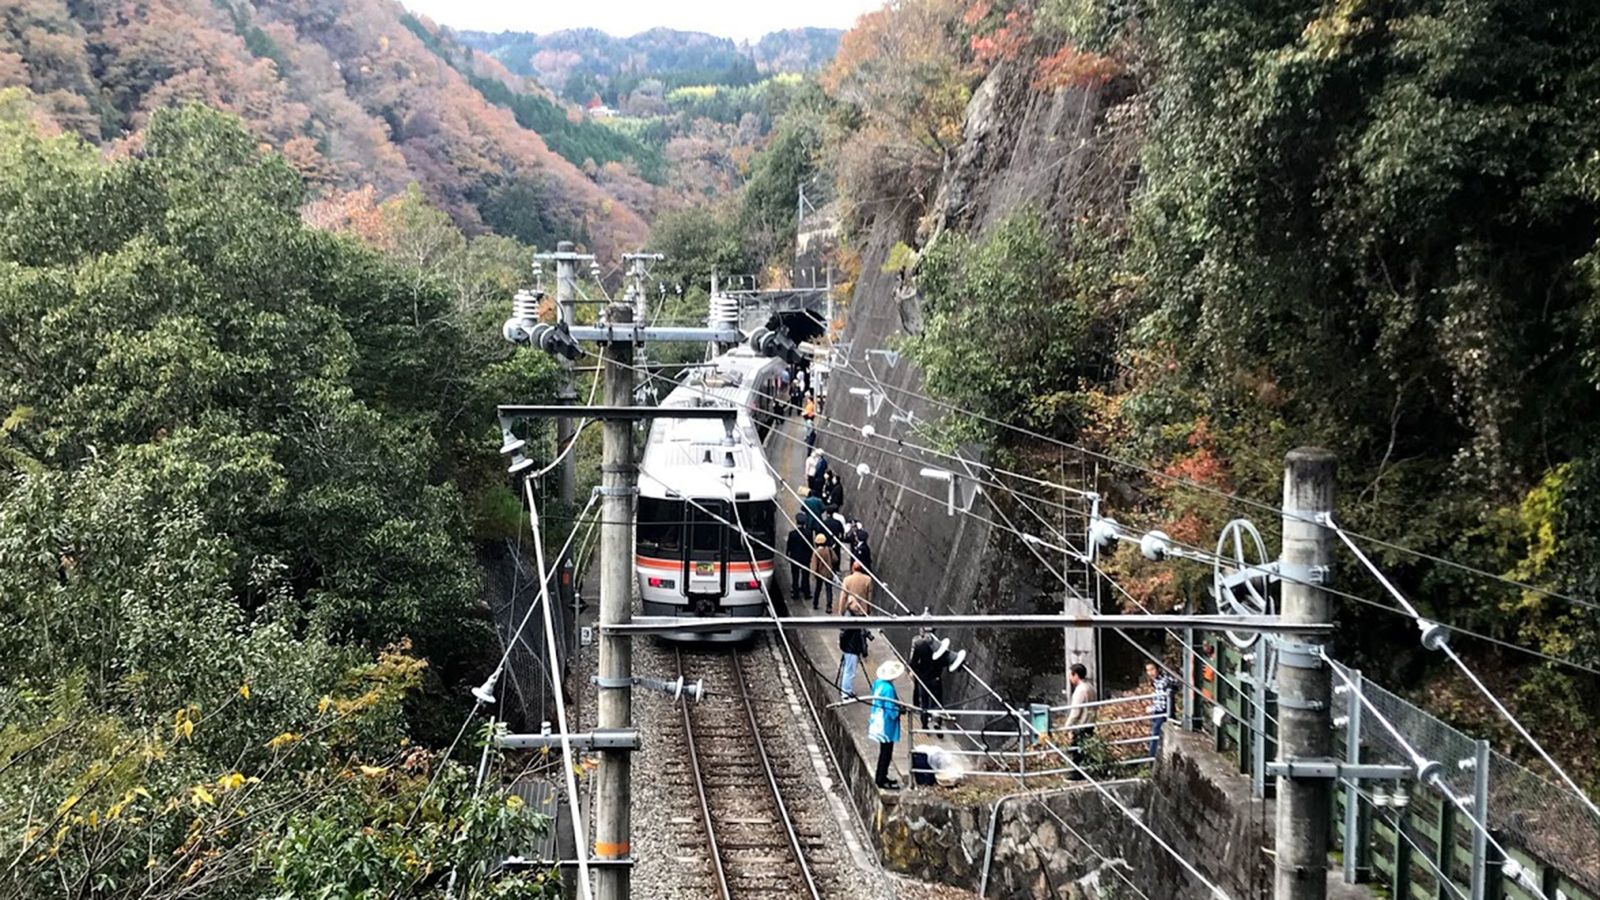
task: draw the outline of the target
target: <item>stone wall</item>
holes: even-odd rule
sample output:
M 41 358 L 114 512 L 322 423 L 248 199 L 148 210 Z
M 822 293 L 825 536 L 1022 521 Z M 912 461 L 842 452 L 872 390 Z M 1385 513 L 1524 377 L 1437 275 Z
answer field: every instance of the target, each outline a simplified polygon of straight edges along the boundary
M 973 804 L 953 803 L 937 791 L 905 792 L 891 808 L 878 834 L 887 867 L 926 879 L 978 890 L 983 885 L 986 865 L 988 870 L 987 895 L 991 898 L 1107 898 L 1136 896 L 1124 880 L 1135 877 L 1123 853 L 1138 840 L 1137 828 L 1091 785 L 1081 784 L 1045 795 L 1029 794 Z M 1149 785 L 1142 780 L 1111 783 L 1107 789 L 1136 811 L 1140 810 Z M 985 857 L 992 826 L 994 837 L 992 857 Z
M 883 808 L 877 836 L 886 867 L 918 877 L 976 890 L 983 886 L 986 848 L 993 837 L 986 898 L 1052 897 L 1121 900 L 1143 894 L 1152 898 L 1205 897 L 1205 890 L 1180 862 L 1091 784 L 1081 784 L 1054 791 L 968 802 L 942 790 L 908 791 Z M 1271 896 L 1274 803 L 1251 799 L 1248 777 L 1237 774 L 1227 759 L 1211 751 L 1207 737 L 1173 730 L 1153 777 L 1106 783 L 1107 790 L 1180 855 L 1234 900 Z M 1337 873 L 1329 872 L 1329 898 L 1371 900 L 1369 891 L 1339 883 Z M 992 826 L 996 805 L 1000 806 L 999 820 Z

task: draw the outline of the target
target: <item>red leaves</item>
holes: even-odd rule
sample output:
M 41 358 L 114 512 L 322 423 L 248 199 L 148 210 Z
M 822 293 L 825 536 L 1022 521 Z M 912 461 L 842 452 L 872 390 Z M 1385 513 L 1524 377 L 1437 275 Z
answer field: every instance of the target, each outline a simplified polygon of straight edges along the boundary
M 1067 87 L 1087 87 L 1106 83 L 1123 71 L 1123 65 L 1111 57 L 1066 44 L 1049 57 L 1039 61 L 1036 67 L 1033 87 L 1038 90 L 1054 90 Z

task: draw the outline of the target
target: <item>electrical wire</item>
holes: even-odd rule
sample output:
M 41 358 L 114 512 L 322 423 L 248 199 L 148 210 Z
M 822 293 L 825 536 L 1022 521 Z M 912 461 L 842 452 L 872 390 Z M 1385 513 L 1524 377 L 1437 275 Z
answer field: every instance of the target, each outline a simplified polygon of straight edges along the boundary
M 1086 781 L 1139 828 L 1147 834 L 1154 843 L 1170 855 L 1197 880 L 1208 888 L 1212 897 L 1228 899 L 1229 895 L 1212 882 L 1157 834 L 1098 780 L 1085 771 L 1063 748 L 1045 742 Z M 1007 713 L 1033 732 L 1035 738 L 1042 741 L 1044 736 L 1030 720 L 1008 702 L 980 676 L 968 668 L 967 675 L 980 685 L 1006 709 Z M 906 613 L 911 611 L 888 584 L 863 565 L 863 569 Z M 774 474 L 791 494 L 795 493 L 773 468 Z M 772 470 L 772 463 L 766 459 L 765 454 L 759 454 L 766 466 Z M 898 649 L 891 647 L 898 656 Z
M 1332 672 L 1343 681 L 1347 690 L 1353 693 L 1366 711 L 1376 718 L 1395 741 L 1410 757 L 1420 780 L 1427 764 L 1434 762 L 1425 758 L 1400 732 L 1397 726 L 1376 707 L 1349 675 L 1327 658 L 1324 652 L 1324 661 Z M 1495 847 L 1502 859 L 1512 859 L 1504 847 L 1496 838 L 1485 822 L 1480 822 L 1472 812 L 1434 773 L 1425 784 L 1438 792 L 1449 802 Z M 1536 885 L 1524 883 L 1523 887 L 1533 893 L 1540 900 L 1550 900 Z
M 1297 518 L 1316 524 L 1310 517 L 1299 517 L 1271 504 L 1197 482 L 1071 442 L 1056 438 L 973 411 L 925 394 L 878 381 L 877 385 L 889 391 L 916 398 L 950 412 L 969 417 L 1115 465 L 1218 497 L 1226 501 L 1282 516 Z M 1524 590 L 1594 610 L 1600 610 L 1600 604 L 1500 575 L 1466 564 L 1380 538 L 1351 531 L 1350 536 L 1399 552 Z M 845 368 L 864 378 L 845 356 Z
M 1531 734 L 1518 719 L 1461 658 L 1447 641 L 1439 641 L 1436 647 L 1447 656 L 1476 688 L 1513 727 L 1523 740 L 1531 746 L 1545 763 L 1564 782 L 1596 819 L 1600 822 L 1600 809 Z M 1354 543 L 1329 515 L 1325 525 L 1346 543 L 1362 564 L 1389 593 L 1410 613 L 1420 627 L 1426 628 L 1427 622 L 1404 596 Z M 1424 637 L 1424 647 L 1430 643 Z
M 576 768 L 563 691 L 555 690 L 554 695 L 563 756 L 565 779 L 578 865 L 580 895 L 591 900 L 594 896 L 590 877 L 586 829 L 582 816 L 576 782 Z M 552 682 L 560 682 L 549 588 L 552 572 L 546 567 L 538 513 L 538 507 L 531 479 L 524 479 L 525 492 L 528 502 L 537 565 L 540 575 L 540 605 L 543 609 L 548 660 Z M 557 559 L 565 557 L 579 529 L 574 528 Z M 584 511 L 594 505 L 599 494 L 592 493 Z M 513 639 L 519 636 L 527 621 L 526 616 Z M 512 647 L 508 646 L 506 655 L 507 659 Z

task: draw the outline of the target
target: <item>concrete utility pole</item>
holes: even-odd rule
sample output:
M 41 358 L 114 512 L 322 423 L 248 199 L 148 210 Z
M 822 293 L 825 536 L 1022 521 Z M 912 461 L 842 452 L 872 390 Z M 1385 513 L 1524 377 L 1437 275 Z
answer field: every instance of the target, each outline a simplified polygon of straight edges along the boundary
M 558 321 L 571 328 L 577 324 L 575 313 L 577 274 L 577 262 L 593 259 L 592 255 L 576 253 L 573 241 L 560 241 L 554 254 L 542 254 L 537 258 L 554 260 L 556 270 L 556 308 Z M 559 495 L 561 502 L 568 505 L 574 503 L 576 490 L 576 453 L 569 453 L 560 466 Z M 564 450 L 575 437 L 575 426 L 572 418 L 565 417 L 557 419 L 557 446 Z M 559 398 L 566 403 L 574 403 L 577 397 L 569 371 L 559 391 Z M 563 369 L 570 370 L 570 363 L 563 363 Z
M 1334 511 L 1336 456 L 1328 450 L 1307 447 L 1290 451 L 1285 462 L 1281 559 L 1281 617 L 1285 623 L 1323 624 L 1331 621 L 1331 597 L 1319 586 L 1328 582 L 1332 557 L 1332 534 L 1317 522 L 1317 515 Z M 1327 778 L 1279 777 L 1276 784 L 1275 900 L 1325 900 L 1332 782 Z M 1331 755 L 1330 674 L 1320 654 L 1322 637 L 1288 638 L 1278 644 L 1278 761 L 1326 759 Z
M 610 418 L 603 422 L 601 577 L 599 620 L 602 626 L 629 623 L 632 618 L 633 557 L 631 524 L 634 520 L 637 477 L 633 444 L 633 421 L 623 418 Z M 595 859 L 622 860 L 630 857 L 631 758 L 627 750 L 610 750 L 601 753 L 595 792 Z M 597 725 L 600 729 L 631 728 L 632 655 L 629 635 L 607 633 L 603 627 L 599 639 Z M 635 347 L 631 336 L 604 345 L 604 403 L 611 407 L 626 407 L 634 404 L 635 375 L 633 367 Z M 625 864 L 598 868 L 598 900 L 627 900 L 630 892 L 630 872 Z M 616 303 L 607 308 L 607 321 L 613 325 L 632 326 L 633 307 Z

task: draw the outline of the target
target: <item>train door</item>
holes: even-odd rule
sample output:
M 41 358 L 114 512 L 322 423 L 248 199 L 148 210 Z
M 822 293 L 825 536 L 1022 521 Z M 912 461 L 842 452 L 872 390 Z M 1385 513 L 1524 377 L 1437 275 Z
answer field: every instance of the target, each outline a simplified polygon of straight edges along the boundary
M 717 612 L 721 599 L 728 594 L 728 528 L 724 523 L 730 519 L 726 501 L 700 500 L 686 506 L 683 571 L 685 592 L 695 614 L 708 615 Z

